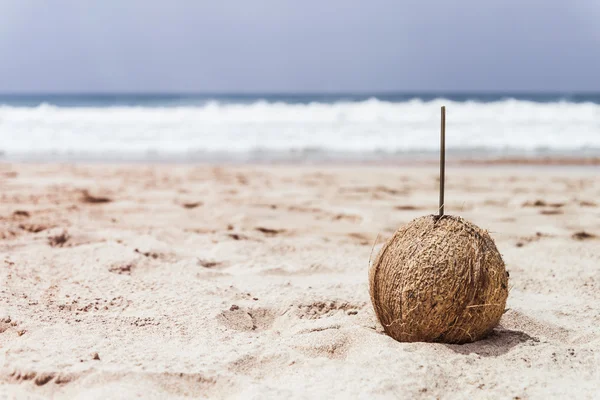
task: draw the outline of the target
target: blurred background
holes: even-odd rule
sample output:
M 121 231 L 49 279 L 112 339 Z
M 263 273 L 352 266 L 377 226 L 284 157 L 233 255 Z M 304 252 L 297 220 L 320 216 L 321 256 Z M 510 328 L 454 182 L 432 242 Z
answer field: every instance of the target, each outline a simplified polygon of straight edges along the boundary
M 448 106 L 448 151 L 463 158 L 564 156 L 584 157 L 600 155 L 600 5 L 597 0 L 388 1 L 378 0 L 280 1 L 202 1 L 126 0 L 84 1 L 0 0 L 0 160 L 197 161 L 260 161 L 387 160 L 434 157 L 438 148 L 439 106 Z

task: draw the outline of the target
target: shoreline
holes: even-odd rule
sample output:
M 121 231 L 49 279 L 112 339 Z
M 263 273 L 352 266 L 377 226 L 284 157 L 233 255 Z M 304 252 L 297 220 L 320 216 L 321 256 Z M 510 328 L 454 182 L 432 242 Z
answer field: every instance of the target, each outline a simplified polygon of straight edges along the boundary
M 246 159 L 237 159 L 230 157 L 222 157 L 189 159 L 173 157 L 152 158 L 144 157 L 137 158 L 101 157 L 96 158 L 84 157 L 0 157 L 0 165 L 34 165 L 39 164 L 96 165 L 204 165 L 241 166 L 245 165 L 268 166 L 320 166 L 377 166 L 381 167 L 390 166 L 425 166 L 438 165 L 439 160 L 437 155 L 408 155 L 404 157 L 383 157 L 379 159 L 371 158 L 366 159 L 334 158 L 328 159 L 320 158 L 312 159 L 300 158 L 258 159 L 254 158 Z M 451 152 L 446 154 L 446 166 L 532 166 L 553 167 L 580 166 L 588 167 L 600 166 L 600 156 L 543 156 L 521 157 L 517 156 L 489 157 L 475 157 L 453 156 Z

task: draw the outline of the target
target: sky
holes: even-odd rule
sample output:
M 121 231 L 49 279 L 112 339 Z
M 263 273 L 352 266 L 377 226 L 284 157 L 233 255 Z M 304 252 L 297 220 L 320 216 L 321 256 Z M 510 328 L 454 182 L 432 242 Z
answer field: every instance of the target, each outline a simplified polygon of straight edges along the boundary
M 600 0 L 590 0 L 235 0 L 0 0 L 0 93 L 33 92 L 277 92 L 484 91 L 600 91 Z

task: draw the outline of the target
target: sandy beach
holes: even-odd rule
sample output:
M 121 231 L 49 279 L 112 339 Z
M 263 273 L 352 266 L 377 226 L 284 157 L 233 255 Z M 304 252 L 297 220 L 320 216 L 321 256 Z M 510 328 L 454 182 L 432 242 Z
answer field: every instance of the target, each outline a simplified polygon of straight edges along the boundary
M 400 343 L 385 335 L 375 316 L 369 298 L 367 275 L 370 259 L 401 224 L 437 210 L 437 166 L 257 166 L 1 164 L 0 175 L 0 398 L 167 398 L 423 398 L 492 398 L 515 399 L 565 398 L 592 399 L 600 393 L 600 174 L 596 166 L 449 166 L 446 175 L 446 212 L 466 218 L 491 233 L 510 273 L 510 291 L 506 311 L 494 333 L 484 341 L 463 345 Z

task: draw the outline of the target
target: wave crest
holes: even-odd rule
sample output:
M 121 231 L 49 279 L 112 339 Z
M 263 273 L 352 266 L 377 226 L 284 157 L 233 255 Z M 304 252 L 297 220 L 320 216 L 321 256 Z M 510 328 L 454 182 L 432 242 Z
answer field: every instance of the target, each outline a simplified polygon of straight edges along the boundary
M 471 101 L 459 102 L 442 99 L 423 101 L 418 99 L 402 102 L 389 102 L 373 98 L 359 102 L 341 101 L 333 103 L 295 103 L 257 101 L 250 103 L 226 103 L 211 101 L 196 106 L 158 107 L 125 106 L 107 107 L 59 107 L 49 104 L 30 107 L 0 106 L 0 147 L 8 154 L 48 153 L 145 154 L 150 151 L 167 154 L 187 154 L 195 152 L 220 153 L 249 153 L 259 149 L 269 152 L 287 152 L 299 149 L 316 149 L 323 152 L 339 152 L 361 154 L 381 152 L 393 153 L 437 150 L 438 143 L 439 107 L 446 104 L 448 110 L 447 125 L 449 150 L 480 149 L 494 151 L 577 151 L 583 149 L 600 149 L 600 105 L 592 103 L 571 103 L 563 101 L 547 103 L 510 99 L 486 103 Z

